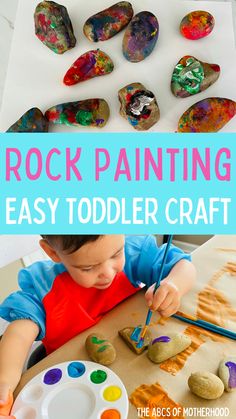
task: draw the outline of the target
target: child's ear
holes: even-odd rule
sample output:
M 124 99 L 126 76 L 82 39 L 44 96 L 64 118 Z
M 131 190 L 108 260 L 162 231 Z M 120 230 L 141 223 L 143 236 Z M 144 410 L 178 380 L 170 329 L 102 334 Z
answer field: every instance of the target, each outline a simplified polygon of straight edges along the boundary
M 56 263 L 61 262 L 61 260 L 58 254 L 54 248 L 50 246 L 50 245 L 46 240 L 42 239 L 39 242 L 39 243 L 41 247 L 49 257 L 51 259 Z

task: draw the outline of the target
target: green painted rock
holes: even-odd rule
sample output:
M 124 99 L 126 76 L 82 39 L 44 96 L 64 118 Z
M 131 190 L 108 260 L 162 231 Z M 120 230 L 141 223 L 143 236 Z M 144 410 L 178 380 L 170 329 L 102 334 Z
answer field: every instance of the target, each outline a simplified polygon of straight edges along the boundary
M 97 127 L 102 128 L 106 124 L 109 117 L 110 112 L 109 107 L 107 103 L 104 99 L 97 98 L 93 99 L 89 99 L 80 101 L 72 102 L 65 103 L 56 105 L 47 110 L 45 114 L 46 118 L 51 122 L 57 124 L 63 124 L 69 126 L 82 126 Z
M 218 374 L 221 380 L 223 381 L 225 390 L 228 392 L 230 392 L 236 389 L 236 357 L 225 357 L 220 363 L 219 367 Z
M 216 64 L 210 64 L 203 62 L 192 56 L 183 56 L 179 61 L 175 67 L 172 77 L 171 84 L 171 89 L 173 94 L 177 97 L 184 98 L 201 92 L 205 90 L 214 83 L 219 78 L 220 72 L 220 66 Z
M 149 129 L 158 121 L 160 117 L 160 113 L 158 105 L 155 97 L 153 93 L 145 88 L 141 83 L 133 83 L 126 86 L 119 90 L 118 95 L 121 107 L 120 108 L 120 113 L 131 125 L 135 129 L 140 131 Z
M 40 110 L 41 109 L 35 108 L 31 108 L 31 109 L 24 113 L 19 120 L 14 123 L 6 132 L 13 133 L 25 133 L 30 132 L 34 133 L 41 132 L 48 132 L 48 121 Z
M 198 372 L 192 373 L 188 380 L 188 385 L 192 393 L 202 398 L 212 400 L 219 398 L 223 394 L 224 390 L 224 385 L 220 378 L 213 374 L 212 373 L 203 371 L 204 372 Z
M 103 365 L 109 365 L 113 363 L 116 357 L 116 352 L 114 347 L 102 334 L 98 333 L 93 333 L 88 336 L 86 340 L 85 345 L 87 352 L 90 358 L 95 362 L 99 363 Z
M 148 348 L 148 355 L 149 359 L 155 363 L 160 363 L 172 357 L 185 350 L 191 344 L 191 340 L 189 336 L 179 333 L 173 334 L 175 333 L 169 333 L 168 336 L 162 336 L 155 339 L 151 343 Z
M 49 48 L 53 51 L 58 54 L 62 54 L 75 46 L 76 42 L 71 21 L 66 8 L 58 3 L 51 1 L 43 1 L 38 4 L 35 10 L 34 16 L 35 26 L 35 33 L 39 40 L 45 44 Z

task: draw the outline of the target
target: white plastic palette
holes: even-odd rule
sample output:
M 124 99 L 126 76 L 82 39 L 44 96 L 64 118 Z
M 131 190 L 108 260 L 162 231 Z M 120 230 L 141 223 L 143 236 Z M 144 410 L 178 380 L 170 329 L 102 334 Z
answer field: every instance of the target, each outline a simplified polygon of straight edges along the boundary
M 25 386 L 16 399 L 11 412 L 17 419 L 64 419 L 68 418 L 73 419 L 126 419 L 128 415 L 128 398 L 126 390 L 120 378 L 110 369 L 99 364 L 87 361 L 72 361 L 56 365 L 49 369 L 45 370 L 36 376 Z

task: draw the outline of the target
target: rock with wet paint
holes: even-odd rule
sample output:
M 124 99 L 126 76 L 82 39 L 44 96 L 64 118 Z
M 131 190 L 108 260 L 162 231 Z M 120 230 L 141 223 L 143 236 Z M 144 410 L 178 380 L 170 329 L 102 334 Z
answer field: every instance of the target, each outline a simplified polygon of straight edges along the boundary
M 34 15 L 35 27 L 35 33 L 39 40 L 43 43 L 50 49 L 54 52 L 58 54 L 62 54 L 75 46 L 76 42 L 71 21 L 67 10 L 64 6 L 52 1 L 41 1 L 36 7 Z
M 196 103 L 186 110 L 183 114 L 179 120 L 178 127 L 178 132 L 190 132 L 194 133 L 209 132 L 217 132 L 222 128 L 235 116 L 236 112 L 236 102 L 232 100 L 225 98 L 214 97 L 210 97 L 202 100 Z
M 116 357 L 116 351 L 114 347 L 102 334 L 98 333 L 93 333 L 88 336 L 86 340 L 85 345 L 87 352 L 90 358 L 94 361 L 103 365 L 109 365 L 113 363 Z
M 52 107 L 47 110 L 45 114 L 46 118 L 51 122 L 55 124 L 63 124 L 69 126 L 73 126 L 96 127 L 101 128 L 106 125 L 109 117 L 110 111 L 107 102 L 103 99 L 97 98 L 93 98 L 95 99 L 90 99 L 78 101 L 59 104 Z
M 145 88 L 141 83 L 133 83 L 126 86 L 119 90 L 118 95 L 121 107 L 120 108 L 120 113 L 131 125 L 135 129 L 141 131 L 150 129 L 155 123 L 157 123 L 160 117 L 160 113 L 158 105 L 155 97 L 153 93 Z
M 179 333 L 170 333 L 165 336 L 161 336 L 157 338 L 152 341 L 148 348 L 148 355 L 149 359 L 155 363 L 160 363 L 176 355 L 184 350 L 191 345 L 191 339 L 189 336 Z
M 156 44 L 158 38 L 159 32 L 159 26 L 158 21 L 155 15 L 150 12 L 146 11 L 142 11 L 133 17 L 131 21 L 126 29 L 123 40 L 123 54 L 128 61 L 133 62 L 139 62 L 143 60 L 151 54 Z
M 173 94 L 177 97 L 184 98 L 201 92 L 205 90 L 214 83 L 216 82 L 220 75 L 220 66 L 216 64 L 211 64 L 203 62 L 192 56 L 187 55 L 181 58 L 175 67 L 173 73 L 171 81 L 171 89 Z
M 21 116 L 19 120 L 17 120 L 11 127 L 10 126 L 6 132 L 11 133 L 25 133 L 29 132 L 33 133 L 48 132 L 48 121 L 43 114 L 40 109 L 39 109 L 35 107 L 30 109 Z
M 103 10 L 88 18 L 84 25 L 83 30 L 85 35 L 89 40 L 94 42 L 103 41 L 107 40 L 119 33 L 129 23 L 132 18 L 133 14 L 133 9 L 131 3 L 125 1 L 121 1 L 104 10 Z
M 78 83 L 84 81 L 88 80 L 95 77 L 106 75 L 112 72 L 114 68 L 114 65 L 110 57 L 104 52 L 98 49 L 96 50 L 92 50 L 85 53 L 80 56 L 73 64 L 69 69 L 65 75 L 63 80 L 66 85 L 70 86 Z
M 236 389 L 236 357 L 230 357 L 230 356 L 225 358 L 220 362 L 219 367 L 218 374 L 224 385 L 225 391 L 230 392 L 231 392 Z
M 141 354 L 147 348 L 150 343 L 152 339 L 151 331 L 147 330 L 144 339 L 143 343 L 140 347 L 138 344 L 140 340 L 141 333 L 143 329 L 140 325 L 136 327 L 126 327 L 121 330 L 119 330 L 119 334 L 131 350 L 137 354 Z
M 180 31 L 183 36 L 188 39 L 193 40 L 197 40 L 201 38 L 205 37 L 211 33 L 214 27 L 215 23 L 214 17 L 208 12 L 206 11 L 193 11 L 186 15 L 182 20 L 180 24 Z
M 221 397 L 224 391 L 224 385 L 220 378 L 209 372 L 202 371 L 198 372 L 192 373 L 188 380 L 188 385 L 192 393 L 202 398 L 210 400 L 213 400 L 218 398 Z

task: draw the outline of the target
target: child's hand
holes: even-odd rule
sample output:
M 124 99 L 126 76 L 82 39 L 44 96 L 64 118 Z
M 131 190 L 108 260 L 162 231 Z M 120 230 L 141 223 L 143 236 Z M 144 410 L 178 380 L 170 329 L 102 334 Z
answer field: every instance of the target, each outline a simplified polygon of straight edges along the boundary
M 162 317 L 168 317 L 175 313 L 178 309 L 180 305 L 180 293 L 177 287 L 171 280 L 166 278 L 166 279 L 162 280 L 160 286 L 153 296 L 154 287 L 155 289 L 155 284 L 149 287 L 145 295 L 146 300 L 148 305 L 151 310 L 158 311 Z
M 6 384 L 0 384 L 0 419 L 13 418 L 15 417 L 13 416 L 9 416 L 13 402 L 13 396 L 11 391 L 8 385 Z

